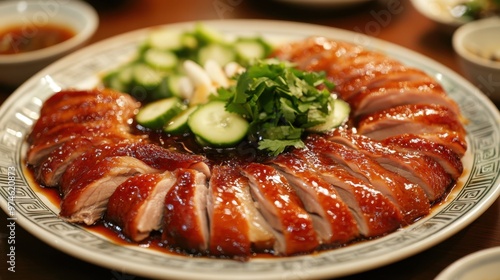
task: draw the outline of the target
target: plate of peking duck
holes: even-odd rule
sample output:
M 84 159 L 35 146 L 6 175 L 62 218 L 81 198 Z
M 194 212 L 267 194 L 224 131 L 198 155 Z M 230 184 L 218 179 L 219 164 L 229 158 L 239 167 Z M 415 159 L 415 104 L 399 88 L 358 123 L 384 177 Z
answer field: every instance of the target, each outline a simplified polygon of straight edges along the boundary
M 477 219 L 500 195 L 500 114 L 493 104 L 476 88 L 448 68 L 414 52 L 375 38 L 359 39 L 360 34 L 333 28 L 301 23 L 259 20 L 228 20 L 172 24 L 134 31 L 89 46 L 52 64 L 19 87 L 0 108 L 1 181 L 0 204 L 3 210 L 34 236 L 65 253 L 94 264 L 138 276 L 165 279 L 239 279 L 334 278 L 370 270 L 412 256 L 447 239 Z

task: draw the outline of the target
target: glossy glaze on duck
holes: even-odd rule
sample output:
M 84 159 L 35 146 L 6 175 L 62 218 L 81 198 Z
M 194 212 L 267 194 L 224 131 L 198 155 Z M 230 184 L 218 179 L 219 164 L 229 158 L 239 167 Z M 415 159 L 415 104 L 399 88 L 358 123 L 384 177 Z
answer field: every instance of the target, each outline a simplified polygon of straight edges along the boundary
M 300 69 L 326 72 L 328 78 L 336 84 L 335 93 L 350 104 L 353 116 L 345 126 L 324 134 L 312 134 L 304 138 L 305 148 L 288 150 L 277 157 L 253 159 L 233 157 L 234 151 L 226 157 L 219 154 L 216 159 L 174 146 L 133 128 L 133 119 L 140 105 L 128 95 L 105 89 L 95 89 L 86 91 L 68 90 L 56 93 L 44 103 L 39 119 L 28 138 L 27 162 L 42 186 L 59 188 L 62 199 L 60 216 L 70 222 L 90 225 L 102 221 L 111 224 L 132 242 L 140 242 L 155 232 L 163 246 L 191 254 L 223 257 L 248 258 L 257 253 L 268 253 L 279 256 L 302 254 L 344 246 L 359 239 L 383 236 L 412 223 L 428 214 L 433 204 L 444 198 L 464 171 L 461 160 L 467 148 L 466 136 L 457 104 L 448 97 L 439 83 L 421 70 L 409 67 L 387 56 L 350 43 L 331 40 L 323 37 L 313 37 L 283 45 L 274 51 L 273 57 L 294 62 Z

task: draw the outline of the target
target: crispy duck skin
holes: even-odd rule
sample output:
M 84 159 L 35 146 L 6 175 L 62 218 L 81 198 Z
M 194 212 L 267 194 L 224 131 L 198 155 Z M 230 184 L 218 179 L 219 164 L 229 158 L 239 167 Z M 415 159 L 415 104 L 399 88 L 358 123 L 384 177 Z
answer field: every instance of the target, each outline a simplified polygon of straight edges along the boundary
M 67 123 L 72 124 L 93 122 L 101 120 L 106 120 L 111 121 L 116 124 L 128 125 L 140 105 L 130 96 L 107 89 L 99 90 L 98 89 L 84 91 L 74 90 L 66 90 L 58 92 L 45 101 L 41 109 L 40 116 L 33 128 L 31 133 L 28 138 L 29 142 L 49 133 L 55 127 Z
M 380 236 L 386 234 L 395 230 L 401 226 L 403 222 L 403 216 L 398 207 L 381 192 L 376 189 L 369 183 L 361 179 L 354 176 L 341 166 L 328 157 L 314 152 L 308 149 L 298 149 L 293 151 L 293 155 L 307 162 L 310 169 L 315 171 L 326 181 L 333 185 L 337 190 L 340 196 L 349 207 L 353 215 L 357 222 L 358 228 L 361 235 L 368 238 Z
M 465 155 L 468 145 L 464 135 L 461 133 L 453 131 L 442 131 L 444 132 L 432 133 L 422 133 L 418 134 L 408 133 L 392 136 L 385 139 L 384 141 L 394 141 L 390 139 L 396 139 L 400 137 L 405 137 L 409 134 L 417 138 L 423 139 L 440 145 L 445 147 L 449 149 L 456 154 L 461 158 Z
M 94 104 L 91 102 L 86 102 L 91 104 L 86 104 L 80 108 L 71 108 L 64 110 L 56 110 L 41 116 L 37 121 L 32 131 L 33 131 L 32 135 L 38 138 L 48 134 L 55 127 L 65 124 L 71 125 L 84 123 L 88 123 L 102 121 L 109 121 L 115 124 L 127 126 L 127 120 L 131 118 L 136 108 L 128 108 L 117 110 L 117 106 L 115 104 L 107 103 L 100 103 Z
M 368 50 L 360 46 L 351 43 L 332 40 L 324 37 L 311 37 L 303 41 L 286 44 L 275 50 L 271 56 L 279 59 L 291 61 L 297 64 L 298 68 L 311 71 L 325 71 L 328 78 L 332 80 L 336 85 L 335 90 L 343 100 L 347 100 L 361 91 L 370 88 L 379 86 L 392 81 L 417 80 L 429 77 L 423 71 L 405 66 L 400 62 L 385 55 L 380 53 Z
M 209 177 L 209 168 L 205 162 L 207 160 L 203 156 L 183 154 L 165 149 L 155 144 L 142 142 L 134 142 L 130 143 L 124 143 L 106 144 L 92 148 L 84 153 L 70 164 L 62 176 L 60 183 L 60 189 L 63 196 L 74 187 L 76 181 L 80 179 L 84 174 L 93 172 L 94 164 L 108 157 L 115 157 L 126 156 L 135 158 L 143 162 L 156 170 L 167 171 L 173 171 L 179 168 L 195 168 Z
M 101 219 L 107 208 L 107 203 L 110 197 L 118 186 L 129 178 L 137 174 L 146 173 L 155 173 L 160 171 L 133 157 L 127 156 L 111 156 L 94 163 L 86 163 L 93 166 L 89 172 L 80 173 L 70 186 L 66 186 L 64 194 L 62 198 L 60 216 L 67 221 L 77 223 L 82 223 L 90 225 Z
M 373 113 L 382 110 L 402 105 L 415 104 L 438 104 L 446 107 L 458 115 L 459 111 L 457 104 L 450 98 L 446 94 L 440 84 L 429 77 L 411 81 L 396 81 L 388 82 L 376 87 L 366 89 L 346 100 L 351 106 L 355 117 Z
M 162 242 L 172 248 L 179 249 L 191 253 L 205 253 L 208 248 L 209 237 L 207 216 L 206 209 L 206 204 L 208 188 L 207 187 L 206 176 L 202 173 L 192 169 L 179 168 L 176 172 L 176 181 L 170 189 L 165 197 L 164 204 L 164 217 L 162 238 Z
M 138 102 L 134 100 L 131 96 L 111 89 L 103 88 L 93 88 L 95 89 L 85 90 L 71 89 L 63 90 L 54 94 L 44 101 L 44 103 L 40 111 L 41 115 L 48 113 L 55 110 L 63 110 L 80 107 L 86 102 L 90 100 L 95 100 L 95 102 L 104 103 L 115 103 L 119 106 L 133 106 L 138 108 L 139 106 Z
M 281 171 L 287 180 L 302 200 L 305 208 L 311 215 L 317 233 L 320 238 L 322 244 L 341 244 L 346 243 L 358 237 L 359 232 L 357 223 L 351 212 L 334 187 L 322 178 L 318 173 L 311 170 L 306 161 L 294 156 L 290 153 L 284 153 L 271 161 L 271 164 Z
M 443 197 L 452 182 L 452 179 L 442 166 L 437 162 L 416 150 L 403 153 L 396 149 L 391 145 L 387 143 L 386 144 L 372 140 L 365 136 L 353 133 L 352 130 L 344 129 L 338 129 L 326 136 L 327 139 L 359 151 L 365 154 L 387 169 L 406 178 L 410 181 L 419 186 L 426 192 L 430 202 L 433 202 Z
M 335 92 L 351 105 L 353 116 L 358 116 L 400 105 L 409 104 L 438 104 L 447 107 L 458 115 L 459 111 L 458 105 L 450 98 L 446 96 L 443 89 L 434 79 L 421 70 L 406 66 L 399 61 L 390 58 L 384 54 L 372 51 L 351 43 L 332 40 L 324 37 L 311 37 L 303 41 L 286 44 L 275 50 L 271 56 L 296 63 L 298 68 L 305 70 L 326 72 L 327 77 L 335 83 Z
M 241 174 L 235 164 L 227 164 L 223 165 L 215 165 L 212 170 L 212 175 L 210 179 L 207 201 L 207 209 L 210 225 L 210 230 L 209 250 L 210 254 L 218 256 L 232 256 L 249 257 L 254 252 L 261 252 L 272 249 L 275 239 L 270 226 L 257 209 L 251 196 L 248 179 Z
M 376 140 L 380 140 L 397 135 L 406 134 L 428 134 L 426 133 L 437 134 L 451 132 L 455 132 L 461 141 L 465 142 L 465 131 L 457 115 L 446 107 L 438 105 L 428 104 L 412 104 L 397 106 L 389 109 L 378 111 L 372 114 L 367 115 L 360 119 L 357 129 L 358 133 L 369 137 Z
M 241 168 L 242 172 L 249 180 L 252 193 L 264 218 L 267 220 L 276 233 L 276 241 L 274 245 L 274 254 L 279 255 L 290 255 L 301 253 L 311 252 L 320 244 L 313 223 L 311 215 L 305 210 L 302 202 L 295 192 L 291 187 L 284 176 L 271 166 L 257 163 L 251 163 Z
M 129 139 L 134 137 L 128 132 L 129 128 L 128 127 L 118 126 L 113 122 L 109 121 L 96 121 L 98 122 L 74 124 L 70 123 L 59 125 L 50 130 L 44 135 L 34 139 L 29 148 L 27 156 L 27 163 L 36 166 L 48 156 L 52 152 L 57 149 L 63 144 L 76 138 L 83 137 L 90 140 L 106 138 L 111 139 Z
M 366 180 L 394 202 L 402 212 L 405 224 L 409 224 L 429 213 L 430 209 L 430 204 L 426 194 L 420 187 L 412 183 L 403 177 L 386 169 L 376 162 L 361 152 L 348 148 L 343 145 L 329 141 L 320 136 L 315 135 L 308 138 L 306 143 L 307 147 L 317 153 L 323 153 L 331 158 L 344 167 L 354 175 Z
M 64 143 L 79 137 L 85 137 L 91 140 L 95 138 L 126 139 L 137 137 L 130 134 L 130 124 L 140 104 L 128 95 L 107 89 L 95 89 L 86 91 L 72 90 L 66 90 L 58 92 L 45 101 L 41 109 L 40 116 L 27 138 L 30 145 L 27 157 L 27 163 L 31 165 L 37 165 L 51 153 Z
M 131 177 L 118 186 L 109 199 L 105 219 L 122 229 L 122 232 L 125 236 L 133 241 L 139 242 L 149 237 L 151 231 L 160 230 L 163 222 L 163 207 L 166 194 L 175 182 L 176 178 L 169 170 L 163 173 L 157 173 L 139 174 Z
M 95 136 L 97 137 L 77 137 L 68 141 L 66 141 L 60 145 L 54 150 L 49 153 L 36 169 L 36 179 L 46 187 L 55 187 L 59 185 L 60 180 L 66 169 L 73 161 L 89 150 L 98 146 L 122 143 L 127 143 L 144 140 L 143 138 L 138 136 L 132 136 L 128 138 L 107 136 L 108 137 Z
M 169 170 L 173 171 L 179 168 L 197 168 L 202 172 L 207 172 L 208 167 L 203 161 L 204 157 L 193 155 L 186 155 L 170 151 L 154 144 L 138 142 L 132 143 L 106 144 L 89 150 L 80 155 L 80 157 L 72 161 L 62 176 L 59 185 L 62 196 L 61 210 L 60 215 L 71 222 L 81 222 L 87 224 L 93 224 L 101 217 L 106 208 L 105 204 L 116 187 L 131 176 L 141 173 L 155 173 Z M 98 207 L 92 203 L 98 204 Z
M 466 148 L 466 143 L 459 145 L 455 145 L 463 148 L 459 152 L 449 147 L 453 145 L 453 140 L 443 142 L 439 142 L 435 139 L 440 135 L 427 138 L 422 135 L 402 134 L 384 139 L 383 144 L 389 144 L 400 152 L 403 153 L 408 153 L 417 151 L 433 159 L 441 165 L 446 172 L 450 175 L 452 180 L 457 180 L 463 171 L 463 165 L 461 159 Z M 448 137 L 442 139 L 450 139 L 449 134 Z

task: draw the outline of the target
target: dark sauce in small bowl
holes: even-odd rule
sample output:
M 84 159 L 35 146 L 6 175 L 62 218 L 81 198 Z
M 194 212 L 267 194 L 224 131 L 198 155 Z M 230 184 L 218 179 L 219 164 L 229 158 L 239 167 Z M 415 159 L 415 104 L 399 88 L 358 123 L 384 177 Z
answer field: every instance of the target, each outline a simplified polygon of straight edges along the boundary
M 75 36 L 75 32 L 71 29 L 61 25 L 47 24 L 42 26 L 26 25 L 14 25 L 0 30 L 0 55 L 14 55 L 38 50 L 53 46 L 63 42 Z

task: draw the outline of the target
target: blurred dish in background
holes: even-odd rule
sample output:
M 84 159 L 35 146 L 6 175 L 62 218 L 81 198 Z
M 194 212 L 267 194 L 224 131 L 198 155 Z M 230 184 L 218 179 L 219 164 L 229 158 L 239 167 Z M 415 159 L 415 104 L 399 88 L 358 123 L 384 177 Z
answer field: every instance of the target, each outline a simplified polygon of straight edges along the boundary
M 496 15 L 500 15 L 500 0 L 411 0 L 414 7 L 422 14 L 437 23 L 440 28 L 445 31 L 450 33 L 460 26 L 471 21 Z
M 435 280 L 447 280 L 451 279 L 462 280 L 496 280 L 500 279 L 499 271 L 500 261 L 500 247 L 492 247 L 494 248 L 485 249 L 466 256 L 456 261 L 448 267 L 435 278 Z
M 362 4 L 373 1 L 374 0 L 273 0 L 277 3 L 281 3 L 290 5 L 307 7 L 312 8 L 344 8 Z
M 465 76 L 479 88 L 495 103 L 500 104 L 500 18 L 496 17 L 491 17 L 470 22 L 459 27 L 453 35 L 452 42 L 453 47 L 458 56 L 458 60 Z
M 85 45 L 92 36 L 97 28 L 99 20 L 97 13 L 93 7 L 82 1 L 0 1 L 0 53 L 0 86 L 16 87 L 46 66 L 65 55 Z

